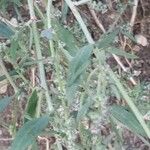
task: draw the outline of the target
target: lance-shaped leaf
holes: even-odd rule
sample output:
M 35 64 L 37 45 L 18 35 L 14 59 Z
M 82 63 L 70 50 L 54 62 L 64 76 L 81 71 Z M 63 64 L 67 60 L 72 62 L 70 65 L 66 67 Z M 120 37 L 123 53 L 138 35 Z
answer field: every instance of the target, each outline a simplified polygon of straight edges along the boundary
M 20 128 L 12 144 L 11 150 L 25 150 L 31 145 L 35 142 L 36 138 L 48 124 L 49 119 L 48 116 L 42 116 L 44 117 L 34 119 L 24 124 L 22 128 Z
M 31 96 L 28 101 L 26 111 L 26 115 L 28 115 L 24 117 L 30 116 L 28 117 L 34 118 L 36 114 L 36 112 L 38 101 L 38 97 L 37 92 L 38 91 L 34 90 Z M 26 119 L 25 120 L 26 122 Z
M 128 53 L 126 51 L 119 49 L 115 47 L 110 47 L 105 49 L 106 51 L 111 53 L 114 54 L 125 57 L 130 59 L 134 59 L 138 58 L 136 55 Z
M 75 38 L 71 32 L 67 29 L 65 28 L 55 19 L 56 20 L 53 20 L 52 24 L 55 31 L 59 40 L 63 42 L 65 45 L 66 50 L 70 53 L 71 56 L 75 56 L 75 53 L 76 55 L 78 49 L 77 42 Z
M 67 98 L 69 102 L 73 102 L 72 101 L 76 92 L 77 87 L 80 82 L 80 78 L 81 76 L 85 71 L 89 63 L 89 59 L 91 55 L 92 49 L 93 51 L 93 45 L 88 44 L 90 45 L 85 46 L 79 50 L 77 54 L 72 60 L 70 63 L 69 68 L 68 78 L 67 85 L 67 91 L 66 89 L 67 94 Z
M 114 118 L 115 118 L 128 128 L 128 129 L 137 134 L 139 134 L 143 136 L 146 136 L 146 134 L 141 125 L 136 118 L 133 113 L 121 106 L 119 106 L 115 105 L 111 107 L 110 111 Z

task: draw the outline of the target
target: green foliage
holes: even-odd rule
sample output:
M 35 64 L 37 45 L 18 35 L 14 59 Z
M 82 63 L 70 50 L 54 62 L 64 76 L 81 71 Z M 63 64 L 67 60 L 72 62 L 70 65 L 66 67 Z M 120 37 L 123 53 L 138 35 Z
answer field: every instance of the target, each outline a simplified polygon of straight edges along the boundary
M 75 53 L 76 55 L 78 49 L 77 42 L 75 38 L 71 32 L 67 29 L 62 26 L 57 20 L 53 20 L 52 24 L 54 29 L 56 33 L 56 35 L 58 39 L 55 40 L 61 40 L 59 41 L 63 42 L 65 49 L 71 54 L 69 55 L 75 56 Z
M 20 6 L 20 2 L 26 3 L 26 1 L 14 0 L 9 1 L 0 0 L 0 8 L 7 8 L 8 5 L 13 6 L 17 16 L 20 21 L 16 31 L 1 21 L 0 22 L 0 36 L 4 37 L 7 41 L 4 40 L 5 49 L 1 49 L 2 58 L 6 61 L 10 62 L 13 66 L 13 70 L 8 73 L 11 81 L 15 83 L 19 88 L 19 93 L 15 93 L 15 104 L 12 111 L 12 115 L 13 129 L 18 124 L 18 120 L 22 119 L 23 125 L 18 131 L 12 145 L 12 150 L 24 150 L 32 145 L 32 149 L 38 149 L 36 138 L 39 134 L 45 137 L 54 137 L 57 141 L 51 145 L 51 149 L 86 150 L 93 150 L 108 149 L 110 145 L 114 149 L 124 148 L 124 142 L 122 138 L 123 130 L 119 130 L 114 126 L 119 122 L 134 133 L 146 138 L 149 133 L 148 124 L 144 122 L 143 117 L 140 113 L 144 115 L 149 112 L 149 102 L 144 99 L 142 91 L 149 91 L 146 89 L 141 89 L 140 87 L 134 88 L 125 84 L 125 78 L 123 81 L 121 75 L 125 74 L 117 67 L 111 69 L 107 63 L 108 53 L 131 59 L 137 59 L 137 56 L 120 49 L 120 37 L 125 36 L 130 39 L 135 43 L 136 41 L 131 32 L 130 26 L 126 25 L 121 25 L 116 21 L 105 34 L 100 35 L 100 39 L 94 43 L 91 38 L 91 44 L 87 44 L 86 34 L 81 25 L 82 17 L 86 20 L 85 27 L 93 31 L 91 25 L 86 17 L 87 14 L 82 13 L 80 20 L 72 18 L 69 7 L 68 2 L 73 3 L 69 0 L 65 0 L 62 7 L 62 19 L 57 16 L 58 8 L 47 6 L 45 14 L 44 8 L 39 7 L 38 3 L 34 3 L 36 10 L 35 14 L 37 18 L 37 21 L 26 22 L 28 15 L 24 18 L 17 7 Z M 105 3 L 97 2 L 87 4 L 103 14 L 109 9 Z M 0 113 L 6 108 L 11 101 L 12 97 L 6 97 L 0 101 Z M 23 98 L 27 99 L 26 109 L 22 111 L 19 107 Z M 120 18 L 127 5 L 121 4 L 117 11 L 121 12 Z M 111 106 L 115 103 L 122 105 L 122 101 L 127 103 L 127 108 L 122 106 Z M 44 115 L 51 106 L 55 109 L 49 112 L 49 117 Z M 41 131 L 48 125 L 48 121 L 51 125 L 47 128 L 46 133 Z M 28 0 L 29 11 L 33 6 L 30 0 Z M 32 86 L 31 78 L 36 81 L 35 88 Z M 53 55 L 46 53 L 49 49 L 54 51 Z M 9 77 L 0 76 L 0 81 Z M 68 22 L 64 26 L 57 20 L 61 20 L 63 23 Z M 24 115 L 20 119 L 19 113 Z M 110 119 L 108 119 L 113 117 L 116 123 Z M 121 3 L 116 1 L 113 4 Z M 116 136 L 122 140 L 117 140 Z M 51 17 L 47 17 L 49 13 Z M 45 3 L 50 2 L 46 0 Z M 36 118 L 38 116 L 44 117 Z M 108 116 L 109 108 L 110 112 Z M 142 105 L 146 101 L 144 105 Z
M 139 134 L 143 136 L 147 136 L 146 135 L 141 125 L 136 118 L 133 113 L 121 106 L 113 105 L 115 106 L 112 106 L 110 111 L 113 116 L 114 117 L 129 129 L 134 132 L 134 133 Z
M 5 23 L 1 21 L 0 22 L 0 37 L 2 37 L 10 39 L 15 33 L 10 26 L 9 26 Z
M 91 55 L 93 49 L 93 45 L 89 45 L 85 46 L 79 50 L 79 51 L 76 55 L 71 61 L 69 65 L 68 77 L 67 86 L 67 96 L 69 103 L 73 100 L 74 96 L 74 91 L 79 83 L 80 77 L 86 69 L 89 63 L 89 59 Z
M 3 112 L 6 107 L 8 106 L 12 99 L 12 97 L 4 97 L 4 98 L 0 100 L 0 112 Z
M 114 54 L 125 57 L 126 58 L 133 59 L 137 59 L 138 57 L 136 55 L 128 53 L 123 50 L 121 50 L 115 47 L 110 47 L 106 49 L 106 51 L 111 53 Z
M 48 124 L 49 120 L 48 116 L 43 116 L 43 117 L 35 119 L 32 120 L 27 122 L 21 127 L 17 133 L 17 134 L 12 144 L 11 149 L 12 150 L 25 150 L 31 145 L 35 142 L 36 138 Z
M 81 124 L 79 127 L 80 134 L 81 140 L 82 143 L 84 148 L 86 149 L 90 149 L 90 148 L 92 144 L 92 140 L 91 139 L 92 135 L 90 131 L 91 130 L 85 129 L 85 127 Z
M 9 54 L 12 59 L 15 60 L 17 59 L 17 55 L 19 47 L 18 40 L 19 39 L 12 39 L 11 44 L 9 51 Z
M 80 110 L 79 108 L 77 115 L 77 119 L 76 117 L 78 124 L 82 119 L 83 118 L 84 118 L 87 113 L 89 110 L 89 109 L 93 102 L 92 101 L 89 97 L 85 100 L 85 102 L 82 106 L 81 104 Z
M 20 6 L 21 4 L 21 0 L 1 0 L 0 3 L 0 7 L 4 12 L 6 10 L 9 5 L 15 5 Z
M 117 29 L 112 32 L 104 34 L 101 39 L 97 42 L 96 43 L 95 45 L 100 49 L 106 49 L 107 48 L 114 42 L 115 38 L 119 32 L 121 30 Z
M 32 93 L 32 94 L 28 101 L 26 111 L 25 118 L 29 118 L 27 117 L 34 118 L 36 114 L 36 112 L 38 101 L 38 97 L 37 92 L 35 89 Z

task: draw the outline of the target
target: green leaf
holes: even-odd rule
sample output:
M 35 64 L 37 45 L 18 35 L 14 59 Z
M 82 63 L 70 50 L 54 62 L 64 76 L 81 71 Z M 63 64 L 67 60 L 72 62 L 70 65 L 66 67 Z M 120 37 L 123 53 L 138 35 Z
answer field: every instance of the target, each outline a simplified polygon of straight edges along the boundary
M 133 41 L 137 43 L 137 41 L 136 40 L 130 32 L 126 32 L 122 30 L 121 29 L 121 33 Z
M 93 45 L 88 44 L 90 45 L 85 46 L 79 50 L 79 51 L 76 56 L 72 59 L 69 65 L 68 77 L 67 84 L 66 92 L 67 98 L 69 102 L 70 103 L 71 103 L 74 97 L 79 83 L 80 83 L 80 80 L 81 74 L 82 76 L 85 71 L 89 63 L 89 59 L 91 55 L 91 53 L 93 49 Z
M 18 130 L 20 131 L 18 131 L 16 136 L 12 144 L 11 150 L 26 150 L 30 145 L 34 144 L 34 143 L 36 139 L 36 138 L 48 124 L 49 120 L 48 116 L 42 116 L 44 117 L 34 119 L 30 121 L 29 121 L 23 125 L 23 127 Z
M 75 56 L 75 53 L 76 55 L 78 49 L 77 42 L 75 38 L 71 32 L 67 29 L 62 26 L 57 20 L 53 20 L 52 24 L 53 24 L 55 32 L 56 32 L 59 39 L 61 41 L 64 43 L 65 43 L 65 47 L 68 52 L 69 52 L 71 56 Z
M 14 59 L 12 60 L 16 60 L 17 56 L 17 52 L 19 47 L 18 40 L 19 39 L 12 39 L 11 41 L 11 45 L 9 50 L 10 52 L 10 56 Z
M 12 35 L 13 36 L 15 34 L 11 27 L 9 26 L 5 23 L 1 21 L 0 22 L 0 37 L 2 37 L 10 39 Z
M 87 113 L 89 109 L 89 108 L 92 104 L 93 103 L 91 99 L 88 97 L 86 100 L 85 104 L 82 105 L 79 110 L 77 116 L 77 122 L 78 124 L 80 120 L 84 117 L 85 117 L 85 116 Z
M 36 110 L 38 102 L 38 97 L 37 92 L 38 91 L 34 90 L 30 98 L 29 98 L 26 110 L 26 115 L 31 116 L 29 117 L 34 118 L 36 114 Z
M 116 29 L 116 30 L 110 33 L 105 34 L 100 41 L 96 42 L 96 46 L 100 49 L 104 49 L 110 46 L 110 44 L 112 44 L 113 43 L 115 38 L 119 32 L 119 29 Z
M 123 50 L 119 49 L 115 47 L 110 47 L 104 50 L 106 50 L 106 51 L 111 53 L 114 54 L 125 57 L 131 59 L 137 59 L 138 57 L 136 55 L 128 53 Z
M 0 100 L 0 112 L 3 112 L 4 110 L 8 105 L 12 99 L 12 97 L 4 97 L 4 98 Z
M 133 113 L 129 111 L 126 109 L 125 108 L 125 107 L 115 105 L 111 107 L 110 111 L 113 117 L 117 119 L 119 121 L 129 129 L 135 133 L 138 134 L 143 135 L 141 136 L 146 136 L 146 134 L 141 125 L 136 118 Z
M 79 51 L 76 55 L 71 61 L 69 67 L 68 83 L 68 86 L 70 86 L 74 83 L 76 82 L 76 81 L 79 77 L 85 70 L 87 67 L 89 63 L 89 59 L 91 55 L 91 53 L 93 49 L 93 45 L 89 44 L 90 45 L 85 46 L 79 50 Z

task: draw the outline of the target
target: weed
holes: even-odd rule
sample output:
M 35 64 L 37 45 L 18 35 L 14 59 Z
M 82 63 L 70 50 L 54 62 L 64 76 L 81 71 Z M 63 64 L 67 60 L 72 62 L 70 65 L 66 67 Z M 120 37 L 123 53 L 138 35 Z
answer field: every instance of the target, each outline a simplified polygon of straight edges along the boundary
M 29 21 L 20 25 L 15 29 L 4 21 L 0 21 L 0 36 L 2 36 L 3 41 L 0 46 L 0 64 L 5 76 L 0 77 L 0 81 L 7 79 L 10 83 L 14 90 L 13 95 L 2 98 L 0 102 L 0 112 L 3 112 L 10 103 L 15 107 L 11 107 L 13 113 L 12 117 L 11 132 L 14 139 L 11 146 L 13 150 L 23 150 L 28 148 L 32 149 L 37 148 L 38 142 L 44 137 L 45 141 L 49 143 L 49 137 L 55 139 L 55 142 L 51 143 L 51 149 L 66 149 L 70 150 L 83 149 L 89 150 L 109 149 L 113 147 L 116 149 L 123 149 L 124 145 L 123 140 L 123 133 L 122 128 L 126 128 L 139 137 L 145 144 L 149 145 L 146 139 L 150 138 L 150 133 L 149 124 L 144 121 L 143 117 L 148 111 L 149 106 L 146 100 L 146 105 L 142 97 L 143 93 L 142 85 L 137 85 L 132 88 L 126 83 L 126 79 L 122 78 L 121 74 L 118 74 L 118 69 L 111 68 L 107 62 L 112 54 L 118 61 L 119 65 L 123 66 L 118 57 L 134 60 L 138 56 L 124 51 L 120 46 L 120 36 L 124 37 L 129 40 L 136 41 L 130 32 L 131 30 L 130 26 L 125 24 L 122 26 L 118 25 L 117 27 L 113 26 L 109 31 L 103 34 L 99 40 L 95 42 L 92 38 L 90 33 L 79 12 L 73 2 L 69 0 L 65 0 L 66 7 L 62 7 L 63 17 L 61 21 L 61 13 L 54 16 L 53 12 L 59 8 L 54 8 L 51 0 L 45 1 L 47 7 L 43 10 L 37 3 L 34 4 L 33 0 L 28 0 L 28 3 L 22 2 L 28 6 L 30 15 Z M 93 1 L 87 4 L 103 14 L 110 10 L 105 3 Z M 67 14 L 72 12 L 76 20 L 72 28 L 61 23 L 67 18 Z M 118 7 L 117 11 L 123 13 L 126 7 L 125 3 L 118 3 Z M 4 64 L 4 60 L 12 64 L 13 68 L 10 73 Z M 20 1 L 12 1 L 13 4 L 20 6 Z M 6 1 L 2 1 L 2 6 L 7 9 Z M 21 119 L 21 123 L 17 126 L 18 119 Z M 25 103 L 25 108 L 22 109 L 22 103 Z M 47 144 L 47 150 L 50 149 L 49 144 Z M 20 95 L 25 95 L 23 99 Z M 121 123 L 124 127 L 119 127 Z M 122 73 L 124 77 L 126 73 Z M 125 67 L 124 70 L 128 73 Z M 133 81 L 131 77 L 128 78 Z

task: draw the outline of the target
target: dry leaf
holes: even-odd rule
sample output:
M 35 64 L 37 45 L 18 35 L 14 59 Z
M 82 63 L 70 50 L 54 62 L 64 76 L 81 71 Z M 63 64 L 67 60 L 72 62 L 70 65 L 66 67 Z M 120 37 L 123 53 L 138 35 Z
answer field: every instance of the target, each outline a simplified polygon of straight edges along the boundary
M 16 18 L 11 18 L 10 22 L 12 26 L 13 25 L 14 27 L 18 27 L 18 22 Z
M 143 46 L 147 46 L 148 45 L 148 41 L 147 38 L 140 34 L 136 34 L 138 35 L 135 35 L 135 40 L 136 38 L 137 43 Z

